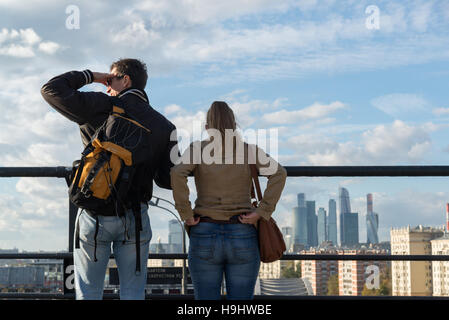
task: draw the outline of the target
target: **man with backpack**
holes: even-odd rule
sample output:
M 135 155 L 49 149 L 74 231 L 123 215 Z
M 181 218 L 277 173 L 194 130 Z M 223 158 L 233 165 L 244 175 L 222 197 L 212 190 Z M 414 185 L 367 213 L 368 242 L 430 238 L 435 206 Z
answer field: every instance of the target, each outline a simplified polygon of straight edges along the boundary
M 178 154 L 176 138 L 172 142 L 170 136 L 176 129 L 174 125 L 150 106 L 148 98 L 144 90 L 148 77 L 145 63 L 135 59 L 121 59 L 111 64 L 110 73 L 91 72 L 90 70 L 68 72 L 50 79 L 41 89 L 42 96 L 51 106 L 65 117 L 79 125 L 82 139 L 85 149 L 76 165 L 71 176 L 69 196 L 71 200 L 82 209 L 77 217 L 75 232 L 75 245 L 74 254 L 76 299 L 102 299 L 103 294 L 105 274 L 111 252 L 113 252 L 117 264 L 120 283 L 120 299 L 145 299 L 146 272 L 149 244 L 152 234 L 148 213 L 148 202 L 152 197 L 153 179 L 160 188 L 171 189 L 170 180 L 170 169 L 173 165 L 170 156 L 172 149 Z M 107 86 L 107 93 L 80 91 L 80 88 L 93 82 L 101 83 Z M 102 185 L 105 190 L 99 192 Z M 105 196 L 98 195 L 107 192 Z

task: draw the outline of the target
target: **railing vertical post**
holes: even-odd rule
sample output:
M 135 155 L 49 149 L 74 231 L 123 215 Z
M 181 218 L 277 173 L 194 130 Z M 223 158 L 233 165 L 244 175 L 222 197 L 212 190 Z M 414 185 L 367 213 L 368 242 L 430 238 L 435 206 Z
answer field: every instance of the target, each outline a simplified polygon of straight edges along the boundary
M 181 294 L 184 295 L 187 293 L 186 286 L 187 288 L 187 283 L 186 264 L 186 260 L 187 259 L 183 258 L 182 271 L 182 283 Z M 186 232 L 185 228 L 181 225 L 183 233 L 182 237 L 182 241 L 183 253 L 186 254 Z
M 69 246 L 68 251 L 73 253 L 74 249 L 73 243 L 74 239 L 74 234 L 76 218 L 78 210 L 78 209 L 69 199 L 69 232 L 68 237 L 69 235 L 68 244 Z
M 64 259 L 63 264 L 63 270 L 64 274 L 63 279 L 64 280 L 63 291 L 64 296 L 71 294 L 74 294 L 74 270 L 73 257 L 68 258 Z M 74 235 L 76 219 L 78 211 L 78 207 L 74 205 L 70 200 L 69 202 L 69 215 L 68 246 L 68 252 L 73 253 L 74 249 Z

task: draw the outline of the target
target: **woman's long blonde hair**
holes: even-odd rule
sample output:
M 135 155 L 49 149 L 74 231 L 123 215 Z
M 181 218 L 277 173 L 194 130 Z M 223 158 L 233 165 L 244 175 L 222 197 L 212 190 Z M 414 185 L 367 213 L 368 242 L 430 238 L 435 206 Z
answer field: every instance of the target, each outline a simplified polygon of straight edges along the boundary
M 233 110 L 229 107 L 227 103 L 222 101 L 214 101 L 208 111 L 206 116 L 208 129 L 214 129 L 220 132 L 221 138 L 221 143 L 220 147 L 223 152 L 222 155 L 225 156 L 226 152 L 231 150 L 235 150 L 241 141 L 240 134 L 236 131 L 237 125 L 234 114 Z M 211 136 L 211 140 L 215 140 L 213 136 Z M 226 131 L 228 131 L 228 135 L 226 135 Z M 228 143 L 232 143 L 229 146 Z M 227 148 L 228 145 L 230 149 Z
M 236 123 L 234 114 L 233 110 L 229 107 L 227 103 L 222 101 L 214 101 L 209 109 L 207 113 L 206 119 L 208 128 L 217 130 L 221 133 L 223 140 L 225 136 L 225 130 L 228 129 L 236 130 Z

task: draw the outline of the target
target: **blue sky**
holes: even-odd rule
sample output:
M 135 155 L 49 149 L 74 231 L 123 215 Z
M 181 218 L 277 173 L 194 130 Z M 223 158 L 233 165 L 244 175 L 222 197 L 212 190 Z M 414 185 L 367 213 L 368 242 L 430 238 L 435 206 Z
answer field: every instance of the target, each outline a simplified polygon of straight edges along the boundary
M 279 161 L 285 165 L 367 165 L 446 164 L 449 159 L 449 90 L 449 2 L 422 0 L 408 1 L 261 0 L 243 1 L 151 1 L 107 2 L 77 1 L 24 1 L 0 0 L 0 166 L 45 166 L 68 165 L 79 156 L 81 144 L 77 127 L 52 110 L 40 97 L 40 86 L 53 76 L 71 70 L 108 71 L 110 63 L 121 57 L 138 57 L 148 64 L 150 78 L 146 89 L 152 105 L 180 128 L 189 128 L 193 120 L 202 120 L 213 100 L 226 100 L 233 109 L 242 129 L 279 129 Z M 297 193 L 304 192 L 308 200 L 317 200 L 316 207 L 327 206 L 328 198 L 337 196 L 339 184 L 349 190 L 353 210 L 359 212 L 360 240 L 365 242 L 366 193 L 374 193 L 374 210 L 380 214 L 380 240 L 389 240 L 389 228 L 411 225 L 443 225 L 445 205 L 449 200 L 449 193 L 444 178 L 387 178 L 289 178 L 283 195 L 274 215 L 282 226 L 289 225 Z M 65 184 L 62 180 L 14 178 L 0 180 L 0 248 L 16 247 L 27 250 L 57 250 L 67 248 L 68 210 Z M 161 210 L 154 210 L 151 215 L 154 239 L 167 240 L 168 218 Z M 379 8 L 379 29 L 367 29 L 365 8 L 373 4 Z M 79 29 L 67 29 L 67 5 L 75 5 L 79 10 Z M 155 194 L 172 200 L 170 191 L 156 189 Z M 99 85 L 89 85 L 82 90 L 105 90 Z M 191 180 L 192 202 L 196 196 L 194 186 Z

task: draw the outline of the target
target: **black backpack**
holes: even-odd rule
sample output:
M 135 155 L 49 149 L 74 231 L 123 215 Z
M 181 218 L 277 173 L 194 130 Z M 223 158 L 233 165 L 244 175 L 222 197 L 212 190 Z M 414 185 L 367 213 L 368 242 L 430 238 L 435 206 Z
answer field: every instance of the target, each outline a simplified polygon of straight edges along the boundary
M 96 260 L 96 238 L 98 231 L 98 215 L 114 210 L 117 216 L 123 216 L 126 209 L 132 209 L 135 218 L 136 232 L 136 249 L 137 253 L 136 272 L 140 272 L 140 231 L 142 230 L 139 193 L 138 189 L 139 179 L 135 174 L 138 167 L 147 161 L 150 149 L 149 136 L 152 130 L 144 126 L 127 114 L 123 103 L 118 97 L 111 97 L 113 104 L 113 108 L 107 119 L 95 132 L 91 140 L 82 153 L 81 159 L 74 162 L 72 171 L 67 180 L 69 187 L 69 198 L 78 207 L 86 210 L 96 218 L 95 247 L 94 255 Z M 77 226 L 75 241 L 75 248 L 79 248 L 79 227 Z

